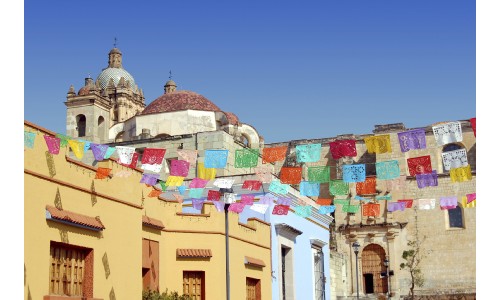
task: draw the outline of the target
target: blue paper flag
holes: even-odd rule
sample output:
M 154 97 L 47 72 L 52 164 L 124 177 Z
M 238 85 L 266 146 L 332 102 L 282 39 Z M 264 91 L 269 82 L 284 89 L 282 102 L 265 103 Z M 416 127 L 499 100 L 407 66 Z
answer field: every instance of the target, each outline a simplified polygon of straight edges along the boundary
M 32 132 L 30 132 L 24 131 L 24 146 L 28 148 L 33 148 L 34 146 L 34 142 L 36 134 Z
M 180 194 L 183 195 L 186 189 L 186 186 L 182 185 L 180 186 L 177 187 L 177 188 Z M 196 198 L 198 197 L 193 197 Z
M 376 171 L 377 179 L 380 180 L 389 180 L 397 178 L 400 176 L 400 171 L 399 164 L 397 160 L 391 160 L 389 161 L 378 162 L 374 165 L 376 166 Z
M 277 194 L 287 194 L 289 186 L 288 184 L 282 184 L 279 180 L 276 180 L 272 181 L 269 187 L 269 190 Z
M 319 210 L 318 211 L 319 214 L 329 214 L 334 212 L 336 208 L 335 205 L 330 205 L 328 206 L 320 206 Z
M 320 183 L 314 182 L 313 182 L 304 181 L 300 182 L 300 194 L 306 196 L 319 196 L 320 194 Z
M 205 150 L 204 165 L 205 168 L 225 168 L 225 167 L 227 163 L 228 154 L 228 150 Z
M 343 165 L 343 181 L 346 182 L 364 182 L 366 179 L 366 173 L 365 164 L 357 164 L 353 165 Z
M 297 162 L 316 162 L 320 160 L 321 148 L 321 144 L 317 143 L 319 144 L 313 144 L 297 145 L 296 148 L 296 158 Z
M 204 188 L 191 188 L 189 191 L 189 197 L 192 198 L 202 198 L 202 193 L 203 195 Z

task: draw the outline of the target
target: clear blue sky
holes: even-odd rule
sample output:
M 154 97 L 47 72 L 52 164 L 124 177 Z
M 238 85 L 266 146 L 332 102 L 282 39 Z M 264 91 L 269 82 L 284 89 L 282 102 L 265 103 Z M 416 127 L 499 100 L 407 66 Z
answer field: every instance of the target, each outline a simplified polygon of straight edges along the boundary
M 72 83 L 78 91 L 89 73 L 94 80 L 107 63 L 107 55 L 116 37 L 123 56 L 123 65 L 143 90 L 148 104 L 162 94 L 171 69 L 179 89 L 191 90 L 204 95 L 223 110 L 235 113 L 241 121 L 255 127 L 268 143 L 297 139 L 330 137 L 345 133 L 370 133 L 375 125 L 402 122 L 408 127 L 419 127 L 442 121 L 467 119 L 476 116 L 476 2 L 467 0 L 306 1 L 83 1 L 43 1 L 25 0 L 24 5 L 24 118 L 56 132 L 65 133 L 66 93 Z

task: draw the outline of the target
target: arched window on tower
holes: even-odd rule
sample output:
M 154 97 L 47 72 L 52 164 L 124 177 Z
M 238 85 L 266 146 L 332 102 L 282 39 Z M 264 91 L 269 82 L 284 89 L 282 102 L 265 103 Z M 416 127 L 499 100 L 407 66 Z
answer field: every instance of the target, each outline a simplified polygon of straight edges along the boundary
M 86 132 L 86 119 L 85 115 L 81 114 L 76 116 L 77 128 L 78 133 L 78 137 L 84 137 Z
M 104 123 L 105 120 L 103 116 L 99 116 L 98 121 L 98 137 L 101 139 L 105 139 L 105 127 Z

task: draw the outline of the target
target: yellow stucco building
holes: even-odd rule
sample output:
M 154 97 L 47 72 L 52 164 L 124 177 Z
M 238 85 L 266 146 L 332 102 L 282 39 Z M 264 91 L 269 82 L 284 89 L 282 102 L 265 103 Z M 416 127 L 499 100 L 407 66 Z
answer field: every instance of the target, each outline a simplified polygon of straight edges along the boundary
M 54 137 L 55 133 L 25 121 L 25 132 L 35 133 L 33 147 L 25 147 L 24 158 L 24 279 L 25 299 L 59 300 L 64 299 L 140 299 L 144 288 L 190 293 L 196 299 L 222 299 L 226 297 L 225 240 L 225 213 L 217 211 L 213 204 L 205 203 L 201 214 L 182 213 L 182 205 L 174 200 L 148 196 L 153 188 L 141 183 L 142 170 L 127 168 L 112 160 L 101 161 L 95 166 L 90 166 L 68 157 L 68 148 L 62 146 L 58 155 L 48 153 L 44 135 Z M 245 299 L 245 295 L 252 293 L 256 299 L 271 299 L 271 235 L 269 223 L 252 217 L 246 224 L 239 223 L 237 214 L 229 213 L 229 264 L 231 299 Z M 96 179 L 97 167 L 111 168 L 111 174 L 103 179 Z

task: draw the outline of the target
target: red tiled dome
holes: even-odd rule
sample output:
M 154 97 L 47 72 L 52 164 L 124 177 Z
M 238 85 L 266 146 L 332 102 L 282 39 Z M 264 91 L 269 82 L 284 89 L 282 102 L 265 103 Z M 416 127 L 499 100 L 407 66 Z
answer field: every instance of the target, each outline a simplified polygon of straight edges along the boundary
M 78 91 L 78 96 L 80 96 L 89 95 L 90 91 L 90 87 L 91 86 L 87 85 L 83 87 Z
M 190 91 L 180 90 L 182 91 L 175 91 L 168 93 L 162 95 L 152 102 L 142 111 L 141 115 L 157 113 L 170 112 L 186 110 L 218 111 L 220 111 L 220 108 L 203 96 L 194 92 Z
M 233 113 L 229 112 L 224 112 L 228 120 L 229 124 L 236 125 L 238 124 L 239 120 L 237 116 Z

